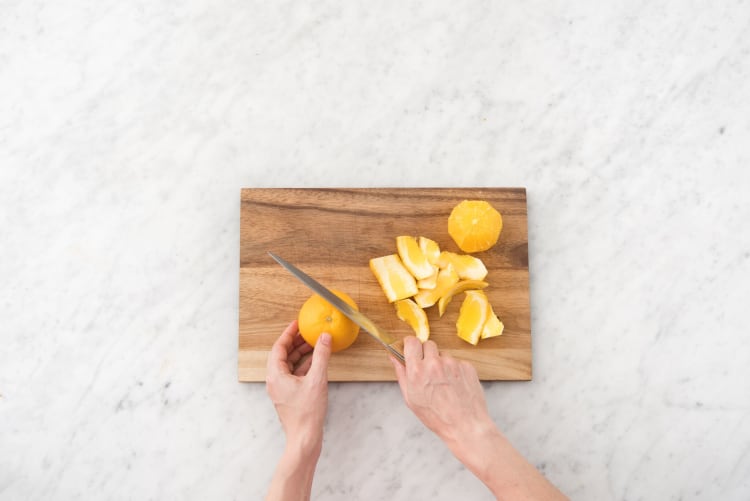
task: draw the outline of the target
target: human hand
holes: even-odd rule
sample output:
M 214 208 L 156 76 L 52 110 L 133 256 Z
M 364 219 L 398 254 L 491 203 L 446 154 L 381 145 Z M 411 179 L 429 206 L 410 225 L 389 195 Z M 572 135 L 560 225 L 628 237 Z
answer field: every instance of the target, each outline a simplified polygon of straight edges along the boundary
M 404 399 L 407 405 L 423 423 L 445 442 L 457 458 L 483 482 L 498 499 L 531 500 L 563 500 L 567 498 L 542 476 L 510 443 L 496 427 L 489 416 L 483 390 L 474 367 L 466 361 L 459 361 L 448 355 L 441 355 L 433 341 L 422 343 L 413 335 L 404 339 L 405 365 L 400 364 L 395 358 L 391 358 Z
M 488 413 L 484 394 L 475 369 L 469 362 L 457 360 L 449 355 L 441 355 L 434 341 L 429 340 L 422 344 L 415 336 L 408 336 L 404 341 L 405 365 L 400 364 L 395 358 L 391 358 L 405 402 L 419 419 L 451 447 L 479 433 L 496 430 Z
M 322 444 L 324 422 L 327 409 L 327 369 L 331 351 L 331 336 L 325 333 L 321 335 L 314 349 L 304 341 L 298 331 L 298 324 L 296 320 L 287 327 L 273 346 L 268 360 L 266 382 L 267 392 L 273 402 L 287 438 L 287 444 L 307 454 L 319 455 Z M 301 357 L 313 350 L 312 356 L 300 363 Z

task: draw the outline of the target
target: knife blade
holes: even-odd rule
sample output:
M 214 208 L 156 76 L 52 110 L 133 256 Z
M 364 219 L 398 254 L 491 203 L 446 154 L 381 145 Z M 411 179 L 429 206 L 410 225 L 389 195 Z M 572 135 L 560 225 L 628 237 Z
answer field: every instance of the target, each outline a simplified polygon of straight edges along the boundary
M 398 341 L 394 336 L 380 328 L 366 316 L 352 307 L 330 291 L 330 290 L 308 275 L 287 261 L 269 251 L 268 254 L 278 263 L 308 287 L 327 301 L 335 308 L 359 326 L 380 343 L 404 365 L 405 360 L 404 355 L 398 348 L 392 345 Z

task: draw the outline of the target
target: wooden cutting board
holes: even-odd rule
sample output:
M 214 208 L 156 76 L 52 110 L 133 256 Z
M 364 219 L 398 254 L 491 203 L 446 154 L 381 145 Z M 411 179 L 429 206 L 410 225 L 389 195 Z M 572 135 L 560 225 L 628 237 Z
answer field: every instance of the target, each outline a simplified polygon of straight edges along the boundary
M 385 189 L 243 189 L 241 194 L 239 309 L 239 344 L 238 373 L 240 381 L 264 381 L 268 353 L 273 343 L 288 324 L 296 318 L 298 310 L 312 292 L 267 255 L 269 250 L 291 262 L 326 286 L 344 291 L 354 299 L 361 311 L 381 327 L 401 337 L 414 333 L 408 325 L 397 318 L 393 305 L 389 304 L 368 265 L 370 258 L 396 253 L 396 236 L 401 235 L 426 236 L 438 242 L 442 250 L 461 252 L 448 234 L 447 221 L 452 208 L 463 199 L 486 199 L 502 214 L 504 226 L 498 243 L 490 250 L 476 254 L 487 266 L 489 287 L 485 291 L 494 309 L 506 326 L 502 336 L 481 341 L 474 347 L 457 337 L 455 324 L 464 295 L 455 298 L 442 318 L 438 316 L 437 306 L 427 309 L 431 335 L 441 351 L 472 362 L 482 380 L 531 380 L 531 346 L 526 193 L 524 188 Z M 395 381 L 395 375 L 384 348 L 363 331 L 351 347 L 332 356 L 328 372 L 330 381 Z

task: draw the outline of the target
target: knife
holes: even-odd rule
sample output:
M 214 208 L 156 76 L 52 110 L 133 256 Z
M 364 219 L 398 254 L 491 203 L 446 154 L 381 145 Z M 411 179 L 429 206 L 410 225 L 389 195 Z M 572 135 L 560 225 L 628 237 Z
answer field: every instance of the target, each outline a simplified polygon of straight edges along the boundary
M 330 290 L 308 275 L 290 263 L 280 257 L 269 251 L 268 254 L 275 260 L 309 288 L 326 300 L 335 308 L 363 329 L 380 343 L 403 364 L 405 363 L 404 354 L 398 348 L 393 346 L 397 341 L 391 334 L 378 327 L 368 318 L 335 295 Z

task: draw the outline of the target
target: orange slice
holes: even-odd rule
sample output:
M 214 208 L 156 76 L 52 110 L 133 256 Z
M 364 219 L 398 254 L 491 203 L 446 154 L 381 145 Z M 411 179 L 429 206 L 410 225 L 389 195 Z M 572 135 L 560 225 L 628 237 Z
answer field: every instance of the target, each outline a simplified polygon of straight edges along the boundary
M 434 289 L 437 284 L 437 277 L 439 272 L 439 268 L 437 266 L 433 266 L 433 274 L 429 277 L 417 281 L 418 289 Z
M 481 335 L 481 339 L 485 339 L 502 335 L 504 329 L 504 325 L 497 316 L 494 311 L 490 306 L 490 313 L 484 325 Z
M 466 296 L 461 307 L 458 319 L 456 323 L 457 331 L 457 335 L 465 341 L 473 345 L 477 344 L 483 331 L 483 328 L 491 308 L 487 299 L 483 292 L 475 290 L 470 290 L 465 292 Z
M 426 314 L 423 309 L 418 306 L 415 302 L 410 299 L 404 299 L 395 302 L 395 306 L 398 318 L 407 323 L 411 326 L 420 341 L 425 342 L 429 337 L 430 332 L 428 320 Z
M 461 250 L 465 252 L 479 252 L 491 248 L 498 240 L 502 227 L 502 215 L 487 202 L 482 200 L 464 200 L 453 208 L 448 221 L 448 232 Z
M 410 236 L 399 236 L 396 238 L 398 254 L 404 265 L 413 276 L 417 279 L 425 279 L 433 274 L 433 268 L 421 250 L 415 238 Z
M 435 304 L 443 294 L 459 281 L 458 277 L 451 263 L 449 266 L 439 271 L 436 286 L 434 289 L 422 289 L 413 297 L 418 305 L 423 308 L 429 307 Z
M 414 278 L 404 266 L 396 253 L 395 254 L 374 258 L 369 261 L 370 268 L 380 284 L 389 302 L 393 302 L 413 296 L 418 293 L 418 288 Z
M 439 317 L 443 315 L 448 305 L 454 296 L 462 292 L 469 290 L 483 289 L 487 287 L 489 283 L 478 280 L 464 280 L 458 282 L 445 292 L 440 298 L 438 303 L 439 311 Z
M 420 236 L 419 239 L 419 246 L 425 256 L 430 264 L 437 265 L 437 260 L 440 254 L 440 248 L 436 242 L 426 237 Z
M 468 255 L 461 255 L 447 251 L 442 251 L 437 260 L 438 266 L 442 268 L 446 267 L 448 263 L 452 263 L 460 279 L 477 280 L 483 280 L 487 275 L 487 270 L 481 259 Z

